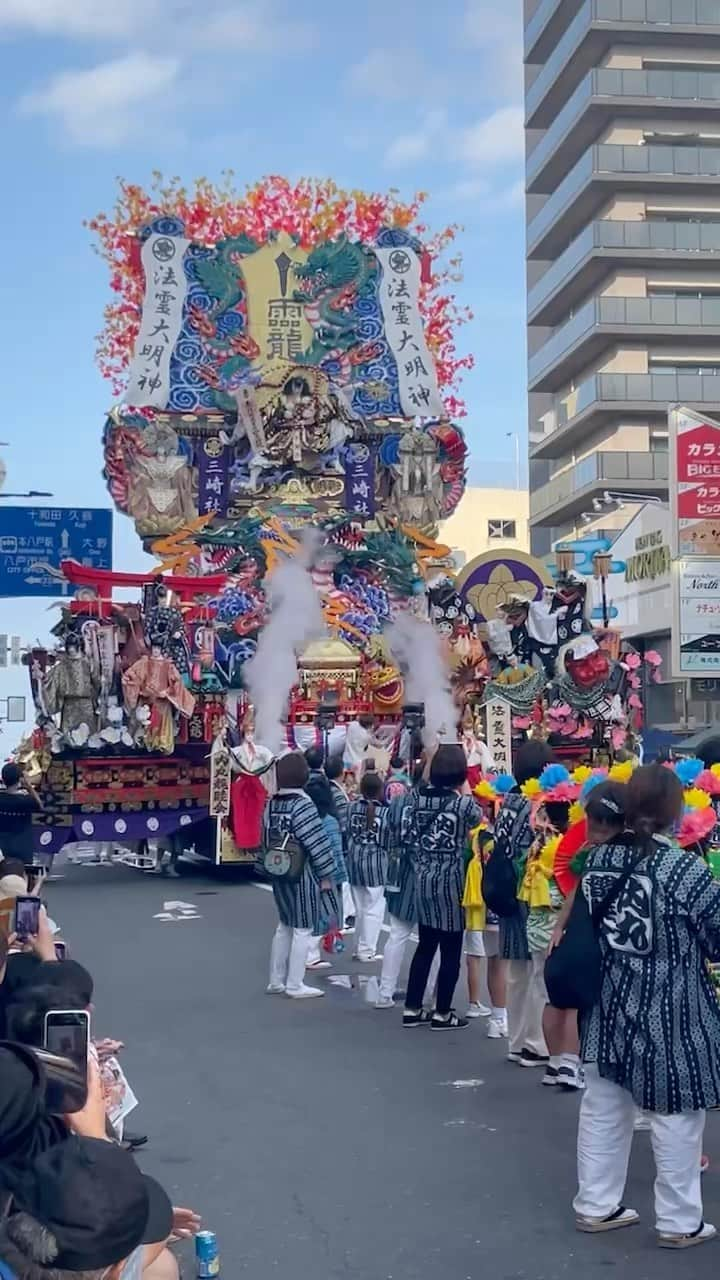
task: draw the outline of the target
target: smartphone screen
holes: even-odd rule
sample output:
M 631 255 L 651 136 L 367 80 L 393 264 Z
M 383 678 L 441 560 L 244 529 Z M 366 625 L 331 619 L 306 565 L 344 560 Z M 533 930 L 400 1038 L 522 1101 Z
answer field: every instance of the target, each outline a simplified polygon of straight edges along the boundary
M 69 1059 L 86 1073 L 87 1067 L 89 1036 L 89 1013 L 85 1011 L 51 1010 L 46 1013 L 44 1028 L 44 1047 L 51 1053 L 59 1057 Z
M 67 946 L 65 942 L 59 941 L 54 943 L 54 948 L 57 960 L 62 961 L 67 958 Z
M 37 936 L 40 905 L 40 901 L 37 897 L 23 895 L 16 898 L 15 907 L 15 931 L 20 938 L 28 938 Z

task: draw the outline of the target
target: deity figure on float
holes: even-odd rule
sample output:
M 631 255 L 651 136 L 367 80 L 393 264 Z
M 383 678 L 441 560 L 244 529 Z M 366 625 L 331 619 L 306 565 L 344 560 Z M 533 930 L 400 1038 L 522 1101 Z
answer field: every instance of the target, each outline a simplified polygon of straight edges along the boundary
M 96 707 L 100 689 L 100 680 L 82 649 L 79 637 L 71 633 L 66 638 L 65 651 L 56 663 L 47 669 L 42 679 L 42 697 L 44 708 L 49 716 L 60 715 L 60 730 L 68 735 L 86 725 L 90 734 L 96 731 L 98 723 Z
M 413 525 L 424 531 L 433 531 L 437 528 L 442 512 L 443 488 L 435 442 L 429 434 L 417 429 L 413 429 L 403 434 L 398 445 L 398 461 L 391 466 L 395 474 L 391 502 L 395 512 L 402 523 Z
M 142 657 L 122 674 L 122 683 L 126 707 L 130 711 L 135 711 L 139 705 L 149 707 L 150 715 L 144 731 L 145 744 L 148 750 L 155 750 L 171 755 L 175 745 L 175 726 L 173 712 L 177 711 L 181 716 L 188 718 L 192 715 L 195 705 L 195 698 L 183 684 L 179 671 L 173 662 L 162 654 L 161 647 L 153 645 L 149 656 Z
M 179 451 L 179 439 L 173 428 L 163 423 L 152 423 L 142 432 L 141 449 L 129 468 L 128 499 L 128 514 L 134 519 L 138 533 L 142 536 L 175 530 L 196 517 L 197 512 L 193 494 L 192 472 L 187 457 Z

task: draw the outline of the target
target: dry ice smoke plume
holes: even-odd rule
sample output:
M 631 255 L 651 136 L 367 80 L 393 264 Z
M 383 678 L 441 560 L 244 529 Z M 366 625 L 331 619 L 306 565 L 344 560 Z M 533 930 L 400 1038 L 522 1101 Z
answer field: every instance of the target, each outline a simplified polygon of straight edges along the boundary
M 425 739 L 428 746 L 436 744 L 437 740 L 449 736 L 454 739 L 458 713 L 450 691 L 449 674 L 443 654 L 440 637 L 429 621 L 423 621 L 409 614 L 401 614 L 388 631 L 387 638 L 393 656 L 404 672 L 406 691 L 406 701 L 423 703 L 425 710 Z
M 325 627 L 320 601 L 308 570 L 316 544 L 311 530 L 298 556 L 283 563 L 272 573 L 267 582 L 267 597 L 270 614 L 269 621 L 261 632 L 256 653 L 243 669 L 255 714 L 255 740 L 275 752 L 281 748 L 284 738 L 283 723 L 291 690 L 296 683 L 298 674 L 296 658 L 311 640 L 323 634 Z

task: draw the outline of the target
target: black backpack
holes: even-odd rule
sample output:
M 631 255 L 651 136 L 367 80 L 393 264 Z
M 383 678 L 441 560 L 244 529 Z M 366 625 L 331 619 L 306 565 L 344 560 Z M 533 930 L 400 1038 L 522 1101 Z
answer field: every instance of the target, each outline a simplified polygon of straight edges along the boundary
M 501 811 L 496 822 L 493 847 L 482 871 L 482 892 L 484 901 L 490 912 L 503 920 L 518 914 L 519 904 L 517 896 L 518 878 L 513 852 L 515 842 L 527 820 L 529 807 L 524 800 L 515 810 L 507 806 Z
M 599 1001 L 602 984 L 602 951 L 599 936 L 600 926 L 619 897 L 638 865 L 648 855 L 646 850 L 635 860 L 627 871 L 617 876 L 613 885 L 591 912 L 580 884 L 577 889 L 575 898 L 562 939 L 547 957 L 544 968 L 544 978 L 550 1005 L 556 1008 L 588 1012 Z

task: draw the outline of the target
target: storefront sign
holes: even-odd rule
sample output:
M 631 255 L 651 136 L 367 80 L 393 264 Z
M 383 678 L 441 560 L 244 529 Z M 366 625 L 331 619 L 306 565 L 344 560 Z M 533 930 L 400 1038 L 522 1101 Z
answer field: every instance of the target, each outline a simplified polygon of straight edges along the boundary
M 676 556 L 700 556 L 717 557 L 720 553 L 720 423 L 697 414 L 683 407 L 670 410 L 669 418 L 671 465 L 670 487 L 673 534 L 673 551 Z
M 626 560 L 625 582 L 653 581 L 661 576 L 670 572 L 672 560 L 670 547 L 664 541 L 665 533 L 660 530 L 637 537 L 635 541 L 635 553 Z
M 675 604 L 673 624 L 673 674 L 677 677 L 704 677 L 720 673 L 720 559 L 710 560 L 694 559 L 676 561 L 676 578 L 674 590 Z
M 502 699 L 493 699 L 486 705 L 487 729 L 486 739 L 494 760 L 496 771 L 501 772 L 512 773 L 512 732 L 511 709 L 510 704 Z

